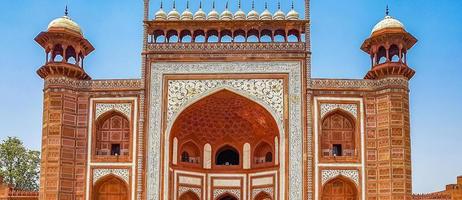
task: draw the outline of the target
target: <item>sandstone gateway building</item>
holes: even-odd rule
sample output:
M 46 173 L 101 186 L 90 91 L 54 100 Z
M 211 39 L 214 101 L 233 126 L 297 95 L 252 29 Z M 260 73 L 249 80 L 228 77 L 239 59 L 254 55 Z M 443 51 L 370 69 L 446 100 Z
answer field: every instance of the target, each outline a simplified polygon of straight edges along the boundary
M 81 200 L 85 199 L 112 200 L 259 200 L 267 199 L 288 200 L 322 199 L 327 200 L 399 200 L 412 199 L 409 103 L 409 81 L 415 73 L 407 64 L 406 54 L 417 40 L 406 31 L 402 23 L 388 15 L 376 25 L 361 47 L 371 60 L 370 69 L 361 80 L 312 78 L 311 73 L 311 58 L 309 1 L 305 0 L 304 19 L 293 9 L 285 13 L 280 8 L 273 14 L 266 8 L 260 13 L 254 8 L 249 12 L 243 12 L 239 1 L 238 9 L 231 11 L 228 5 L 219 12 L 214 8 L 206 12 L 200 9 L 177 11 L 174 5 L 170 11 L 149 7 L 149 0 L 144 0 L 144 31 L 142 57 L 142 78 L 126 80 L 92 80 L 84 69 L 94 66 L 83 61 L 95 49 L 84 36 L 79 26 L 66 15 L 52 21 L 46 31 L 40 33 L 35 39 L 45 50 L 46 62 L 36 71 L 44 80 L 44 103 L 40 199 Z

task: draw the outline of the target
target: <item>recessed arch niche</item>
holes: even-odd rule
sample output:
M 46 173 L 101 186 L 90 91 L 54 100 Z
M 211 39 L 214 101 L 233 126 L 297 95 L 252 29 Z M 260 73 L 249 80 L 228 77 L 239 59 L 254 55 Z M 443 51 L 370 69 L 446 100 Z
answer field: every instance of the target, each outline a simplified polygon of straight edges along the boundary
M 350 200 L 355 200 L 359 199 L 358 196 L 358 190 L 355 184 L 350 180 L 342 176 L 338 176 L 330 181 L 323 185 L 322 189 L 322 193 L 321 200 L 335 200 L 339 199 Z
M 94 200 L 105 200 L 109 199 L 114 200 L 128 200 L 129 198 L 129 191 L 127 183 L 123 180 L 116 176 L 111 174 L 104 177 L 96 182 L 94 186 L 92 191 L 93 195 L 92 194 Z

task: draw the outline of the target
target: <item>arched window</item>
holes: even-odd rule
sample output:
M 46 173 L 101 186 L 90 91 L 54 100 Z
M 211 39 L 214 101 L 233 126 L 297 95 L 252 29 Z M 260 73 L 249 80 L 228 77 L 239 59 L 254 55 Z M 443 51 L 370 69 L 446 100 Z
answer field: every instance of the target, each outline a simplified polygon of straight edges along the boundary
M 63 59 L 63 51 L 64 53 L 63 47 L 59 44 L 58 44 L 53 47 L 52 56 L 52 61 L 55 62 L 61 62 Z
M 239 165 L 240 162 L 239 153 L 236 149 L 228 145 L 223 147 L 217 152 L 216 159 L 216 165 L 227 165 L 225 166 L 234 165 Z
M 260 164 L 269 163 L 273 162 L 273 148 L 269 144 L 265 142 L 261 142 L 255 149 L 254 154 L 254 164 Z
M 128 119 L 123 115 L 117 112 L 113 112 L 107 114 L 97 121 L 96 139 L 95 150 L 95 154 L 99 156 L 128 156 L 130 147 L 130 125 Z
M 322 122 L 321 141 L 321 149 L 323 157 L 340 156 L 355 156 L 355 124 L 353 119 L 347 114 L 342 111 L 335 111 L 324 118 Z
M 77 57 L 75 49 L 71 46 L 68 46 L 66 50 L 66 59 L 67 63 L 74 64 L 76 64 L 77 60 L 76 57 Z
M 200 154 L 201 156 L 200 150 L 196 145 L 196 144 L 191 141 L 187 142 L 181 146 L 181 150 L 180 161 L 183 163 L 199 164 L 201 161 Z
M 400 58 L 399 57 L 399 47 L 396 45 L 391 45 L 389 51 L 389 55 L 391 59 L 392 62 L 399 62 Z
M 377 58 L 376 63 L 378 64 L 382 64 L 386 62 L 387 61 L 386 54 L 386 49 L 382 46 L 381 46 L 378 51 L 377 54 Z

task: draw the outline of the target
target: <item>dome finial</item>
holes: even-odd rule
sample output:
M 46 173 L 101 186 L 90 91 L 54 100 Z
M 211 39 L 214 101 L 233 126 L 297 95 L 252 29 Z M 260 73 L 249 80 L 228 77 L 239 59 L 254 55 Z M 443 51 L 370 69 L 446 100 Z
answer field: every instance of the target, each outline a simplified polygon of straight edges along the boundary
M 294 7 L 294 1 L 292 0 L 291 8 L 293 11 Z
M 176 9 L 176 4 L 175 0 L 173 0 L 173 9 Z
M 214 0 L 212 4 L 212 8 L 215 9 L 215 0 Z
M 160 5 L 160 9 L 163 9 L 163 1 L 161 0 Z
M 187 3 L 186 8 L 189 9 L 189 0 L 187 0 Z
M 281 8 L 281 4 L 279 0 L 278 2 L 278 10 L 282 9 Z
M 65 16 L 68 16 L 68 6 L 66 4 L 65 9 L 65 14 L 64 12 Z
M 269 8 L 268 7 L 268 4 L 266 0 L 265 2 L 265 9 Z
M 254 0 L 252 0 L 252 10 L 256 9 L 255 8 L 255 4 Z
M 202 0 L 201 0 L 199 5 L 199 9 L 202 9 Z
M 386 16 L 389 16 L 389 6 L 387 4 L 386 9 Z
M 227 0 L 225 7 L 225 9 L 228 9 L 229 0 L 228 2 Z
M 238 0 L 238 8 L 241 9 L 241 0 Z

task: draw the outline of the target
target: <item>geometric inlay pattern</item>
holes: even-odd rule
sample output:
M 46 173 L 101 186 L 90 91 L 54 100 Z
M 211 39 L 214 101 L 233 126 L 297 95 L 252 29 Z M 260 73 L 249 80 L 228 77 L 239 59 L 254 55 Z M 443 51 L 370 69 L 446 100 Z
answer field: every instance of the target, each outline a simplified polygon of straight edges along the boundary
M 130 119 L 131 113 L 131 103 L 98 103 L 96 104 L 95 119 L 96 119 L 103 114 L 109 111 L 114 110 L 118 111 L 123 114 L 129 119 Z
M 324 103 L 322 104 L 321 105 L 321 118 L 322 118 L 328 113 L 333 110 L 337 109 L 341 109 L 352 114 L 356 119 L 357 117 L 357 104 L 336 104 Z
M 240 199 L 241 195 L 241 190 L 239 189 L 215 189 L 213 192 L 213 199 L 216 199 L 222 195 L 227 194 L 225 193 L 233 195 L 235 198 Z
M 101 178 L 107 175 L 112 174 L 120 178 L 126 182 L 128 185 L 129 183 L 129 170 L 127 169 L 94 169 L 93 172 L 93 184 L 94 184 Z
M 243 93 L 247 94 L 264 102 L 270 107 L 277 116 L 278 120 L 282 120 L 283 112 L 283 96 L 284 92 L 283 79 L 239 79 L 235 80 L 169 80 L 168 85 L 168 100 L 167 123 L 170 124 L 171 120 L 184 105 L 213 89 L 218 88 L 230 88 Z
M 359 185 L 359 174 L 358 170 L 322 170 L 322 185 L 323 185 L 328 182 L 328 181 L 341 175 L 348 178 L 353 181 L 356 185 Z

